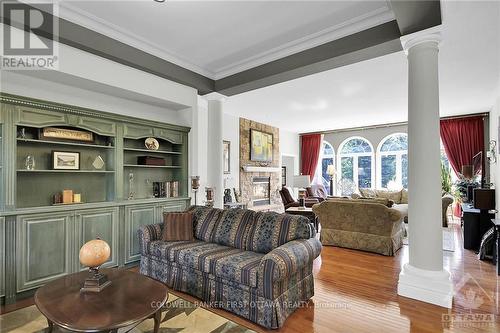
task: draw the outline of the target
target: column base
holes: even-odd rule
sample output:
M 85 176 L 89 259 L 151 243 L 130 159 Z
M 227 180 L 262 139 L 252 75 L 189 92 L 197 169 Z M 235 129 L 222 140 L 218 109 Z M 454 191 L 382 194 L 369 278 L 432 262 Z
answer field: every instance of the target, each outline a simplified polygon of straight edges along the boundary
M 414 267 L 409 264 L 405 264 L 399 276 L 398 289 L 398 295 L 418 300 L 447 308 L 451 308 L 453 299 L 453 284 L 450 278 L 450 274 L 447 270 L 435 271 L 424 270 Z

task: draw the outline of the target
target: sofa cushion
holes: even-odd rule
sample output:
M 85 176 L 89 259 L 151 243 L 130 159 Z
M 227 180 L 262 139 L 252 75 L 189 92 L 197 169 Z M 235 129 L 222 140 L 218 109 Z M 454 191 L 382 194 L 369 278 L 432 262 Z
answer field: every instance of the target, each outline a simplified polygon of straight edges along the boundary
M 193 214 L 193 222 L 195 231 L 194 234 L 195 238 L 203 241 L 210 242 L 212 238 L 213 233 L 218 220 L 222 216 L 223 210 L 204 206 L 194 206 L 189 209 Z
M 174 241 L 193 240 L 193 227 L 192 212 L 167 212 L 163 214 L 164 224 L 162 236 L 162 240 L 167 241 Z
M 362 197 L 369 198 L 375 198 L 377 195 L 375 191 L 375 190 L 368 188 L 360 188 L 359 191 Z
M 375 190 L 376 196 L 376 197 L 385 198 L 386 198 L 393 201 L 393 202 L 397 204 L 401 203 L 401 191 L 397 191 L 379 190 Z
M 296 239 L 308 239 L 316 235 L 308 218 L 298 215 L 281 214 L 274 212 L 255 213 L 255 222 L 249 232 L 246 250 L 262 253 L 267 253 L 283 244 Z
M 408 204 L 408 191 L 406 189 L 402 189 L 401 192 L 401 202 L 399 203 L 404 204 Z
M 187 241 L 173 242 L 156 241 L 150 242 L 149 252 L 152 256 L 175 263 L 181 266 L 188 267 L 210 274 L 220 278 L 229 280 L 252 287 L 257 287 L 258 270 L 263 254 L 238 249 L 207 242 L 196 240 L 191 242 Z
M 236 248 L 245 249 L 248 234 L 250 229 L 254 222 L 255 212 L 251 210 L 235 209 L 229 209 L 224 211 L 216 226 L 213 235 L 212 241 L 220 245 L 230 246 Z

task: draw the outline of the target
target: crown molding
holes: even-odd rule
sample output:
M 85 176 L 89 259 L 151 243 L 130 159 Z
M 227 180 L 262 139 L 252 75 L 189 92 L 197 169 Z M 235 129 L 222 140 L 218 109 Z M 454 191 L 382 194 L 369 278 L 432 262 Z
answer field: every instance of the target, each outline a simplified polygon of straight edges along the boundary
M 218 80 L 226 77 L 264 64 L 303 51 L 347 36 L 376 26 L 394 20 L 394 15 L 388 6 L 384 8 L 379 8 L 375 10 L 333 26 L 315 33 L 303 37 L 288 43 L 283 44 L 277 47 L 226 66 L 219 68 L 215 71 L 214 79 Z
M 60 2 L 59 15 L 62 18 L 109 37 L 197 73 L 213 80 L 217 80 L 261 65 L 349 35 L 394 20 L 394 15 L 388 5 L 315 33 L 305 36 L 301 38 L 231 64 L 221 67 L 214 71 L 199 66 L 153 42 L 148 41 L 132 32 L 102 19 L 94 15 L 82 10 L 67 2 Z
M 59 17 L 116 40 L 168 61 L 211 79 L 214 79 L 215 73 L 207 70 L 192 63 L 181 57 L 176 55 L 157 44 L 149 41 L 124 28 L 118 26 L 80 9 L 68 2 L 59 2 Z

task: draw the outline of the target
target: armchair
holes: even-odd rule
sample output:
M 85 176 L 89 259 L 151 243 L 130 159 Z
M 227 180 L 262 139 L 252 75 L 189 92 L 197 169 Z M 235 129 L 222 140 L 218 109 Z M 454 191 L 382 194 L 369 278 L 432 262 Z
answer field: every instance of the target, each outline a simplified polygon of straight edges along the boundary
M 300 205 L 298 201 L 293 198 L 288 188 L 284 187 L 280 190 L 280 194 L 284 207 L 285 210 L 291 207 L 299 207 Z M 305 202 L 306 207 L 311 207 L 319 202 L 320 201 L 316 198 L 307 198 L 306 197 Z

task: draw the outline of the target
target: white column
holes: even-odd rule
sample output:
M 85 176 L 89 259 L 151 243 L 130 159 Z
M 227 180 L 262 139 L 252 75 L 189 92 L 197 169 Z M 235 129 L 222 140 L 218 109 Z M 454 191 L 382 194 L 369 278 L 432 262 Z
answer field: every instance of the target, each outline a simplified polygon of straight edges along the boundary
M 408 212 L 409 234 L 409 262 L 405 264 L 399 276 L 398 291 L 399 295 L 450 308 L 452 307 L 453 288 L 449 272 L 443 269 L 442 231 L 441 218 L 441 199 L 439 105 L 438 53 L 439 49 L 440 34 L 436 27 L 400 38 L 408 58 L 408 128 L 409 182 L 408 187 L 409 195 Z
M 223 103 L 225 96 L 215 93 L 207 95 L 208 103 L 208 131 L 207 135 L 208 153 L 207 163 L 208 167 L 208 177 L 207 182 L 208 186 L 214 188 L 214 207 L 221 208 L 223 207 L 223 193 L 224 189 L 223 180 Z

